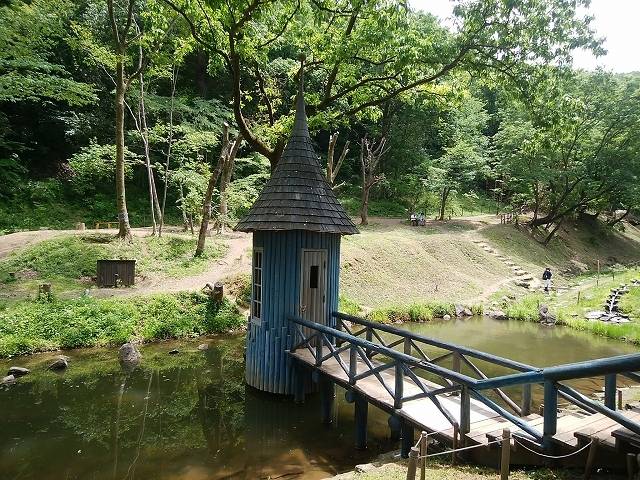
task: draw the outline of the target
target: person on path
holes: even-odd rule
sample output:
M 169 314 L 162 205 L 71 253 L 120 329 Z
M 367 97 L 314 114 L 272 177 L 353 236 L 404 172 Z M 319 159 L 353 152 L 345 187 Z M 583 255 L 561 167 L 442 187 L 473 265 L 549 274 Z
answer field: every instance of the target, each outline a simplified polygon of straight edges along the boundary
M 542 279 L 544 283 L 544 291 L 548 293 L 551 287 L 551 281 L 552 273 L 549 267 L 547 267 L 544 272 L 542 276 Z
M 416 213 L 412 213 L 410 217 L 411 225 L 412 226 L 417 226 L 417 217 Z

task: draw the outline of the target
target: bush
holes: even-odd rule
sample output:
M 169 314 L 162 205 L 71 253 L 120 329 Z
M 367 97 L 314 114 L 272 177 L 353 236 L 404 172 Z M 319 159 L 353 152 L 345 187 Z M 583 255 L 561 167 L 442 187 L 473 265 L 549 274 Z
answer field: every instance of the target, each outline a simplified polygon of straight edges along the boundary
M 0 357 L 4 357 L 51 349 L 114 345 L 118 345 L 131 340 L 141 340 L 145 341 L 184 337 L 228 331 L 243 324 L 243 318 L 236 306 L 225 299 L 217 305 L 206 295 L 199 293 L 178 293 L 119 299 L 95 299 L 86 297 L 78 300 L 30 301 L 22 302 L 0 310 Z
M 339 301 L 338 310 L 343 313 L 354 316 L 360 315 L 362 311 L 362 307 L 358 303 L 351 299 L 343 295 L 339 295 Z

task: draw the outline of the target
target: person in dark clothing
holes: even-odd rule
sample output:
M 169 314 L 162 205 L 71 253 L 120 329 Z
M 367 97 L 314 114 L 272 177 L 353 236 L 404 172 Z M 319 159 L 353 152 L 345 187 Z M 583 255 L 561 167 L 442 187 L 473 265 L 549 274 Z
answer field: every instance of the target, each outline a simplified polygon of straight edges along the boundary
M 547 267 L 544 272 L 542 276 L 542 277 L 544 284 L 544 291 L 548 293 L 551 287 L 551 281 L 552 273 L 549 267 Z

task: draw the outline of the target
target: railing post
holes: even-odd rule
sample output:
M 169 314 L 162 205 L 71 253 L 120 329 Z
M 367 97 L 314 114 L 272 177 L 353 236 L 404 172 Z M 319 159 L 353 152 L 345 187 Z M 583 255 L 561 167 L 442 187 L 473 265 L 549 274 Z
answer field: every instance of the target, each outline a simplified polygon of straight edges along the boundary
M 461 354 L 458 352 L 454 351 L 452 355 L 452 370 L 455 372 L 460 373 L 461 369 Z M 456 396 L 460 393 L 456 392 L 451 393 L 454 396 Z
M 425 480 L 426 474 L 426 459 L 428 452 L 428 435 L 426 431 L 421 431 L 420 450 L 420 472 L 421 472 L 420 476 L 420 480 Z
M 409 355 L 413 354 L 412 353 L 412 351 L 411 338 L 407 337 L 404 340 L 403 350 L 404 354 Z
M 522 418 L 531 414 L 532 398 L 532 384 L 524 384 L 522 392 L 521 413 Z
M 556 433 L 557 425 L 558 392 L 554 381 L 546 379 L 544 383 L 544 389 L 543 436 L 543 446 L 546 451 L 551 447 L 550 440 Z
M 333 420 L 333 416 L 335 400 L 335 385 L 329 376 L 321 374 L 319 383 L 321 396 L 321 422 L 326 425 L 331 424 Z
M 321 333 L 317 331 L 315 338 L 315 365 L 317 366 L 321 366 L 322 364 L 323 348 L 323 338 Z
M 394 401 L 394 409 L 401 409 L 403 402 L 404 376 L 404 371 L 402 362 L 396 360 L 395 367 L 395 378 Z
M 462 442 L 461 442 L 463 447 L 465 446 L 464 443 L 465 435 L 470 432 L 470 398 L 469 391 L 467 386 L 462 386 L 460 394 L 460 431 Z
M 606 407 L 612 410 L 616 410 L 616 374 L 609 374 L 605 375 L 604 386 L 604 403 Z
M 349 373 L 349 385 L 355 385 L 356 382 L 355 377 L 357 374 L 357 348 L 355 344 L 351 344 L 350 348 Z
M 367 327 L 365 333 L 366 339 L 368 342 L 372 342 L 373 338 L 373 332 L 371 327 Z M 371 349 L 367 348 L 365 351 L 366 356 L 371 359 Z

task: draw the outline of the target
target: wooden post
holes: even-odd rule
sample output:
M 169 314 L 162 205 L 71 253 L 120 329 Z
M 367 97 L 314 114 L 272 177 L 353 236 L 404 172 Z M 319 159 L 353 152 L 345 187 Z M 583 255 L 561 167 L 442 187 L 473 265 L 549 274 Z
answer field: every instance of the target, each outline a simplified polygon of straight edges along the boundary
M 636 457 L 637 456 L 632 453 L 627 453 L 626 458 L 627 472 L 628 476 L 628 480 L 634 480 L 636 476 Z
M 373 336 L 373 332 L 371 327 L 367 327 L 365 335 L 366 335 L 366 340 L 370 342 L 372 342 Z M 371 358 L 372 350 L 368 348 L 366 349 L 365 350 L 365 355 L 369 358 Z
M 510 459 L 511 441 L 510 443 L 511 435 L 509 429 L 503 429 L 502 437 L 501 450 L 501 480 L 508 480 L 510 471 Z
M 412 447 L 408 455 L 409 459 L 407 470 L 407 475 L 406 480 L 415 480 L 416 471 L 417 467 L 417 462 L 419 454 L 418 448 Z
M 412 352 L 411 338 L 410 337 L 406 337 L 404 340 L 403 347 L 403 353 L 407 355 L 411 356 Z
M 414 445 L 414 430 L 413 426 L 410 421 L 406 419 L 401 417 L 401 433 L 402 437 L 401 442 L 401 458 L 408 458 L 409 453 Z
M 426 431 L 421 431 L 420 452 L 420 469 L 421 473 L 420 476 L 420 480 L 425 480 L 426 474 L 426 457 L 428 453 L 428 437 Z
M 368 403 L 362 395 L 355 393 L 355 405 L 354 409 L 355 425 L 356 432 L 355 433 L 355 448 L 359 450 L 364 450 L 367 446 L 367 433 L 368 411 Z
M 521 416 L 524 417 L 530 415 L 531 411 L 532 402 L 532 398 L 531 394 L 532 392 L 532 388 L 531 384 L 523 384 L 523 392 L 521 406 Z
M 453 426 L 452 451 L 453 450 L 451 457 L 452 466 L 456 464 L 456 454 L 455 450 L 457 450 L 458 446 L 459 427 L 456 423 Z
M 402 362 L 396 360 L 395 367 L 395 378 L 394 401 L 394 409 L 401 409 L 403 404 L 404 376 L 404 371 Z
M 223 301 L 224 293 L 224 288 L 222 283 L 220 282 L 215 282 L 212 293 L 212 297 L 215 303 L 220 303 Z
M 322 334 L 318 331 L 315 336 L 315 365 L 317 366 L 321 366 L 322 364 L 323 348 L 323 341 Z
M 617 388 L 617 408 L 618 410 L 622 410 L 623 408 L 623 393 L 622 389 Z
M 585 467 L 584 480 L 588 480 L 591 476 L 591 475 L 595 461 L 597 449 L 598 449 L 599 441 L 597 437 L 591 437 L 591 444 L 589 449 Z
M 388 420 L 388 424 L 390 429 L 390 440 L 395 442 L 401 439 L 402 422 L 400 417 L 396 415 L 390 415 Z
M 616 409 L 616 394 L 617 390 L 616 385 L 616 374 L 605 374 L 604 399 L 604 403 L 607 408 L 614 410 Z
M 581 291 L 578 291 L 577 300 L 577 305 L 581 304 L 580 303 L 581 295 Z
M 460 394 L 460 406 L 461 410 L 460 415 L 460 423 L 461 445 L 462 447 L 466 446 L 464 441 L 466 434 L 470 433 L 470 397 L 469 392 L 467 386 L 462 386 Z
M 558 394 L 556 386 L 552 380 L 545 380 L 544 385 L 544 403 L 543 426 L 543 447 L 547 452 L 551 447 L 551 438 L 556 434 L 557 426 L 557 418 Z
M 320 374 L 320 380 L 319 378 L 321 398 L 321 420 L 323 424 L 327 425 L 332 424 L 335 399 L 335 384 L 325 375 Z
M 461 369 L 461 360 L 460 353 L 458 352 L 453 352 L 452 357 L 452 370 L 455 372 L 460 373 Z M 456 392 L 455 392 L 451 394 L 455 396 L 456 396 L 460 393 Z
M 356 382 L 355 377 L 357 374 L 357 347 L 353 344 L 351 344 L 350 349 L 349 377 L 349 381 L 350 385 L 355 385 Z

